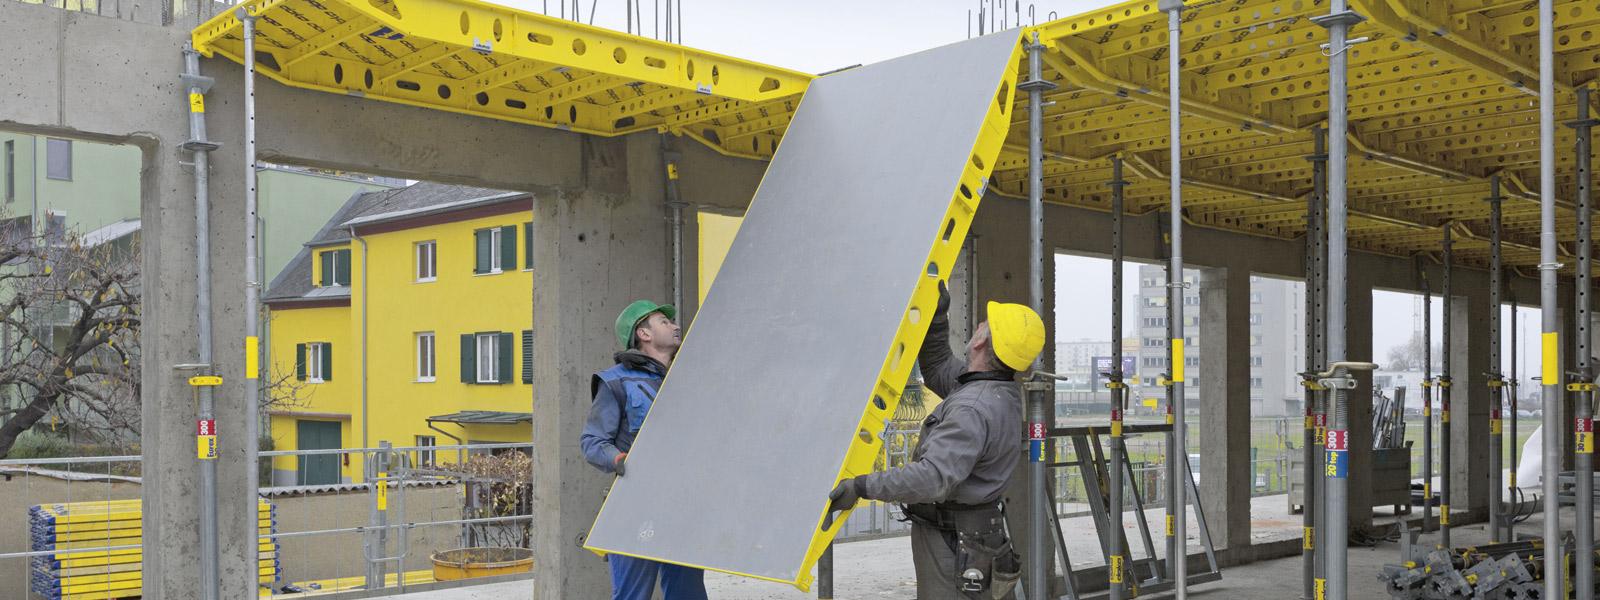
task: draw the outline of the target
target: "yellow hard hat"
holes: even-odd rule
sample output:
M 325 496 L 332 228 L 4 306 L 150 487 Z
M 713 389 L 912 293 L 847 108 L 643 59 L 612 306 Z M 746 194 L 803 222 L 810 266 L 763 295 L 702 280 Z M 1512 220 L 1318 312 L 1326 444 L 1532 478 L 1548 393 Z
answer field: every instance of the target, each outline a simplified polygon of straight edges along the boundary
M 1044 324 L 1040 316 L 1027 306 L 1010 303 L 991 302 L 986 305 L 992 346 L 996 356 L 1002 363 L 1016 371 L 1026 371 L 1039 355 L 1045 343 L 1046 334 Z

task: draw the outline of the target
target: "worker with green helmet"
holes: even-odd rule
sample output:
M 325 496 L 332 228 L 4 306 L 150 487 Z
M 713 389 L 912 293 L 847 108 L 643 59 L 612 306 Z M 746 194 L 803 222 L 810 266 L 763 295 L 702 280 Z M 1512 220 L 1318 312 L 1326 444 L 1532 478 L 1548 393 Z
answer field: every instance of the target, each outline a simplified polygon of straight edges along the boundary
M 602 472 L 625 476 L 627 455 L 643 424 L 662 381 L 681 343 L 680 327 L 674 322 L 676 311 L 673 306 L 657 304 L 648 300 L 639 300 L 632 303 L 619 314 L 613 326 L 617 341 L 623 350 L 614 355 L 615 365 L 595 374 L 591 380 L 592 406 L 579 443 L 586 460 Z M 611 572 L 613 600 L 650 600 L 658 582 L 665 600 L 706 600 L 702 570 L 611 553 L 607 558 Z
M 912 524 L 911 541 L 919 600 L 1011 599 L 1021 572 L 1021 565 L 1004 526 L 1002 495 L 1023 453 L 1023 407 L 1017 374 L 1030 368 L 1045 344 L 1045 328 L 1040 316 L 1024 305 L 988 302 L 986 321 L 979 325 L 966 345 L 964 362 L 957 361 L 949 344 L 948 293 L 941 284 L 939 303 L 918 358 L 925 386 L 945 399 L 923 422 L 912 460 L 905 466 L 842 480 L 830 495 L 829 516 L 852 507 L 860 498 L 901 503 Z

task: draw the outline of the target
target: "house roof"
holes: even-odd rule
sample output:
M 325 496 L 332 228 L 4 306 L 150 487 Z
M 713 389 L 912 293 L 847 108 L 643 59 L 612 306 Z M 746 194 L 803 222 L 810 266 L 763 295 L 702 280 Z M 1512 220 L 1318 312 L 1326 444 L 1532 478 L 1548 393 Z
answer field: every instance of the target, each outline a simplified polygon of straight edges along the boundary
M 82 237 L 82 244 L 87 247 L 96 247 L 106 243 L 115 241 L 129 235 L 140 231 L 141 225 L 141 219 L 128 219 L 107 225 L 86 233 Z
M 312 284 L 314 248 L 350 242 L 350 228 L 451 212 L 525 197 L 529 194 L 484 188 L 420 182 L 409 187 L 353 194 L 329 219 L 270 284 L 262 301 L 279 304 L 349 299 L 349 287 L 320 288 Z

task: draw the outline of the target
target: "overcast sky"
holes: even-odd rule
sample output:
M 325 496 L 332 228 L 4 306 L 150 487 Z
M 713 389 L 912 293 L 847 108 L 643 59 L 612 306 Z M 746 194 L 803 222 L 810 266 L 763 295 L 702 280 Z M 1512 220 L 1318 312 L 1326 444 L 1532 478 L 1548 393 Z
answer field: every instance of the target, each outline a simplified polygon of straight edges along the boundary
M 830 0 L 783 2 L 740 0 L 687 0 L 682 7 L 682 43 L 688 46 L 810 73 L 819 73 L 853 65 L 871 63 L 966 39 L 969 8 L 976 18 L 977 0 L 881 0 L 861 2 Z M 593 6 L 594 25 L 619 30 L 626 29 L 626 0 L 581 0 L 581 15 L 587 24 Z M 1113 3 L 1105 0 L 1060 0 L 1035 2 L 1037 20 L 1044 23 L 1050 10 L 1068 16 Z M 559 0 L 496 0 L 510 6 L 560 17 Z M 640 0 L 645 36 L 655 38 L 654 0 Z M 1012 2 L 1006 2 L 1007 27 L 1015 26 Z M 1021 5 L 1022 20 L 1028 21 L 1028 4 Z

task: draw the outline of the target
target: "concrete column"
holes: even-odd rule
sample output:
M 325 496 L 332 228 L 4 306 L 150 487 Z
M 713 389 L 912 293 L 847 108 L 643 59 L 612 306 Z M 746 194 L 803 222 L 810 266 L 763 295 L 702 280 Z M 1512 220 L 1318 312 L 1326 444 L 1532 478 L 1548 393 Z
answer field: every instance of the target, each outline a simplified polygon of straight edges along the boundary
M 1452 340 L 1456 347 L 1449 350 L 1455 382 L 1452 410 L 1452 491 L 1452 510 L 1467 510 L 1472 512 L 1465 519 L 1469 522 L 1487 519 L 1489 498 L 1489 432 L 1488 421 L 1491 401 L 1484 374 L 1490 370 L 1488 351 L 1489 335 L 1488 326 L 1489 312 L 1486 274 L 1476 271 L 1464 272 L 1457 270 L 1456 280 L 1467 285 L 1456 288 L 1468 292 L 1453 299 L 1446 307 L 1452 311 Z
M 1358 386 L 1349 394 L 1349 453 L 1351 462 L 1350 471 L 1348 522 L 1351 528 L 1369 527 L 1372 521 L 1372 498 L 1369 474 L 1373 467 L 1372 444 L 1372 384 L 1371 371 L 1357 371 Z M 1347 311 L 1347 361 L 1372 361 L 1373 289 L 1371 275 L 1353 264 L 1348 280 Z M 1342 285 L 1337 281 L 1330 281 L 1330 285 Z
M 613 364 L 611 355 L 620 349 L 611 333 L 616 316 L 627 304 L 638 298 L 663 299 L 669 292 L 666 217 L 660 187 L 646 185 L 651 178 L 645 171 L 659 171 L 659 158 L 646 153 L 649 140 L 636 137 L 620 139 L 585 138 L 583 146 L 587 190 L 535 197 L 534 216 L 536 269 L 532 291 L 534 334 L 549 351 L 536 354 L 533 413 L 534 525 L 534 599 L 601 598 L 611 586 L 604 561 L 581 547 L 613 478 L 588 465 L 577 446 L 591 404 L 590 375 Z
M 1247 268 L 1202 268 L 1199 285 L 1200 319 L 1196 353 L 1201 359 L 1199 429 L 1200 475 L 1199 495 L 1214 544 L 1219 548 L 1240 548 L 1250 544 L 1250 504 L 1253 474 L 1250 459 L 1251 398 L 1250 375 L 1250 276 Z

